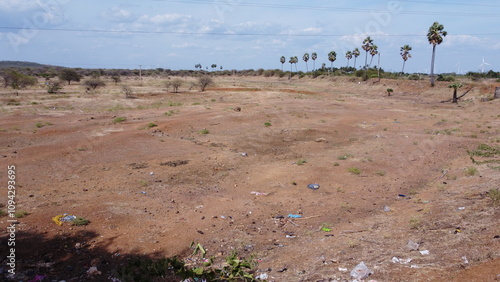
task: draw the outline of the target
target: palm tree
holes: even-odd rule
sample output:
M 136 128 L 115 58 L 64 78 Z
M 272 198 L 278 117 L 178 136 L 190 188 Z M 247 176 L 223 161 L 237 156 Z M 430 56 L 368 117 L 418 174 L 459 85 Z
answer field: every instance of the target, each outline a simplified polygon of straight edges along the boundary
M 368 35 L 368 37 L 364 39 L 362 47 L 363 51 L 364 49 L 366 53 L 365 58 L 365 63 L 364 67 L 366 70 L 367 66 L 367 58 L 368 52 L 370 52 L 372 48 L 373 42 L 373 41 Z
M 370 66 L 371 66 L 373 59 L 374 56 L 378 54 L 378 46 L 373 44 L 371 48 L 370 52 L 369 52 L 372 57 L 371 56 Z
M 453 88 L 454 90 L 453 94 L 452 103 L 458 103 L 457 90 L 462 87 L 462 84 L 460 83 L 453 83 L 448 86 L 449 88 Z
M 286 60 L 285 56 L 281 56 L 280 61 L 282 64 L 282 72 L 283 70 L 283 66 L 286 61 Z
M 318 53 L 314 52 L 311 54 L 311 58 L 313 61 L 313 72 L 315 69 L 315 61 L 317 58 L 317 54 Z
M 296 72 L 298 72 L 297 68 L 298 58 L 299 57 L 295 56 L 293 57 L 295 66 Z
M 352 59 L 353 55 L 354 54 L 350 51 L 347 51 L 345 55 L 345 56 L 347 59 L 347 67 L 349 67 L 349 60 Z
M 411 58 L 411 54 L 408 52 L 412 50 L 412 47 L 408 45 L 405 45 L 401 47 L 400 52 L 401 57 L 402 55 L 403 63 L 402 72 L 400 73 L 404 73 L 405 62 L 406 62 L 408 58 Z
M 447 36 L 447 32 L 443 30 L 444 28 L 445 27 L 437 22 L 434 22 L 432 26 L 429 29 L 427 35 L 429 43 L 433 45 L 433 48 L 431 64 L 431 86 L 434 86 L 434 71 L 435 53 L 436 45 L 440 45 L 443 41 L 443 37 Z
M 332 71 L 333 73 L 333 63 L 336 59 L 336 55 L 337 55 L 335 51 L 331 51 L 330 53 L 329 51 L 328 58 L 328 59 L 331 63 L 331 68 L 330 68 Z
M 360 52 L 358 48 L 355 48 L 352 52 L 352 53 L 354 57 L 354 68 L 356 68 L 356 60 L 359 55 L 360 57 Z
M 290 57 L 289 62 L 291 66 L 291 73 L 293 71 L 292 67 L 294 62 L 294 57 L 292 57 L 294 56 Z
M 307 63 L 309 59 L 309 54 L 307 53 L 306 52 L 303 56 L 303 60 L 305 61 L 306 65 L 306 72 L 308 72 L 308 65 Z

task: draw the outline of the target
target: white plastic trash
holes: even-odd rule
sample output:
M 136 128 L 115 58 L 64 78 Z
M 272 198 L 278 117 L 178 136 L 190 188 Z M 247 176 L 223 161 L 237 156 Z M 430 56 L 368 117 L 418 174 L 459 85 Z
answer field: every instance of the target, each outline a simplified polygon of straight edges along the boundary
M 368 277 L 372 272 L 365 264 L 364 262 L 360 262 L 350 273 L 350 275 L 356 279 L 364 279 Z

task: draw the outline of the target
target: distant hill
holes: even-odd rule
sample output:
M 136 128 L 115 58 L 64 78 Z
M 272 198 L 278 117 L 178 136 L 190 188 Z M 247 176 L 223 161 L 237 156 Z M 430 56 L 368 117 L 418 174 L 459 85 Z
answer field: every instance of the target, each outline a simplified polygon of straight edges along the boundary
M 0 68 L 33 68 L 52 67 L 58 67 L 56 66 L 48 65 L 31 62 L 17 61 L 0 61 Z

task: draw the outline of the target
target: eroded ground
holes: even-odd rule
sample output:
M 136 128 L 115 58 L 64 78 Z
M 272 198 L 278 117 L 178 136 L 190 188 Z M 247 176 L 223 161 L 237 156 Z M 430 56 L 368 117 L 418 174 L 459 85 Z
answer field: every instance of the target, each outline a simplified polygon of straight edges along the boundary
M 259 262 L 257 275 L 266 272 L 270 281 L 327 281 L 331 279 L 350 279 L 349 271 L 362 261 L 374 272 L 370 278 L 380 281 L 493 281 L 500 273 L 500 209 L 486 192 L 500 187 L 499 155 L 487 158 L 496 162 L 474 164 L 468 153 L 483 143 L 497 148 L 500 144 L 500 100 L 482 102 L 481 98 L 490 97 L 496 84 L 487 82 L 467 83 L 475 88 L 457 105 L 439 102 L 452 97 L 446 83 L 430 89 L 427 81 L 388 81 L 361 83 L 343 78 L 294 79 L 231 77 L 216 79 L 217 86 L 205 92 L 181 87 L 181 93 L 168 93 L 158 80 L 146 80 L 141 87 L 138 81 L 126 81 L 134 90 L 136 99 L 125 99 L 118 85 L 87 94 L 77 85 L 65 87 L 63 94 L 51 95 L 40 89 L 24 90 L 17 97 L 6 90 L 2 92 L 2 103 L 0 151 L 2 167 L 15 163 L 17 169 L 17 208 L 30 214 L 20 220 L 17 233 L 19 278 L 31 279 L 37 274 L 45 274 L 51 279 L 84 279 L 90 266 L 96 266 L 103 274 L 92 279 L 105 281 L 115 267 L 133 255 L 152 257 L 180 255 L 187 258 L 191 253 L 190 242 L 200 242 L 212 256 L 223 258 L 236 249 L 241 256 L 256 258 Z M 74 214 L 91 220 L 88 226 L 55 225 L 51 218 L 64 213 Z M 408 240 L 420 243 L 419 250 L 408 250 Z M 392 263 L 393 257 L 413 260 L 408 264 Z M 321 185 L 316 191 L 306 187 L 313 183 Z M 385 96 L 387 87 L 395 90 L 391 97 Z M 299 219 L 287 219 L 288 214 L 302 215 Z M 8 235 L 2 228 L 2 246 Z M 0 197 L 5 204 L 7 196 L 4 192 Z

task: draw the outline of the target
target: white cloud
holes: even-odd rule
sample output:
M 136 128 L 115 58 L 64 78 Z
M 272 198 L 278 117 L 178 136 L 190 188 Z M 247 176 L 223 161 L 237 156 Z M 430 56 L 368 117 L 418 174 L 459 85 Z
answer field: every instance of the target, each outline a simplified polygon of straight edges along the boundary
M 144 23 L 157 24 L 164 24 L 181 23 L 189 21 L 192 17 L 189 15 L 184 15 L 175 13 L 173 14 L 154 15 L 152 16 L 148 15 L 144 15 L 139 18 L 139 21 Z
M 185 43 L 176 44 L 172 44 L 171 47 L 177 49 L 182 49 L 189 48 L 198 47 L 198 45 L 193 43 L 189 43 L 185 42 Z
M 35 9 L 39 7 L 38 1 L 26 0 L 3 0 L 1 1 L 0 2 L 0 9 L 5 10 L 12 10 L 18 12 L 26 11 L 27 10 L 31 10 Z
M 483 42 L 481 39 L 475 36 L 469 35 L 447 35 L 443 40 L 443 45 L 448 46 L 455 46 L 458 44 L 466 44 L 475 45 Z
M 113 7 L 107 11 L 102 13 L 102 15 L 105 19 L 116 22 L 129 22 L 135 19 L 136 17 L 129 11 L 122 9 L 118 7 Z

